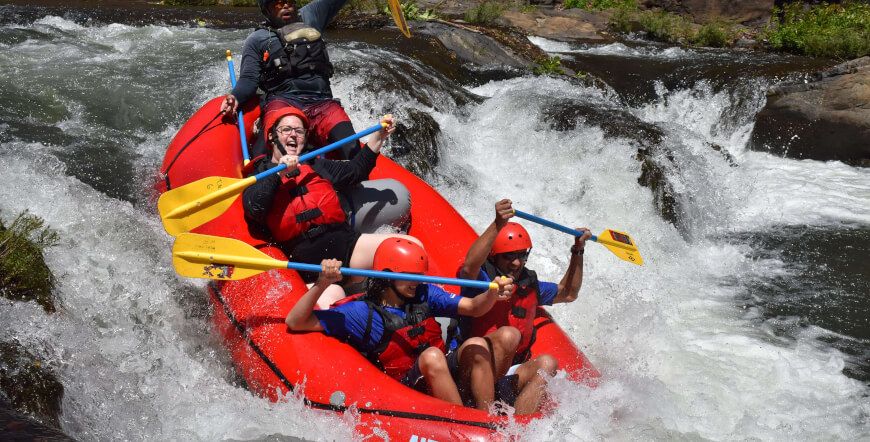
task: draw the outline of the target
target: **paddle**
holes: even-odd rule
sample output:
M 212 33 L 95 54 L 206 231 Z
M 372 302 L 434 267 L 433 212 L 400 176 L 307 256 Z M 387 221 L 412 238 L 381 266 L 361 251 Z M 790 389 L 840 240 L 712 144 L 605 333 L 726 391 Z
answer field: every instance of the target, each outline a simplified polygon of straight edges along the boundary
M 393 19 L 396 24 L 401 32 L 408 38 L 410 38 L 410 32 L 401 6 L 398 0 L 388 0 L 389 8 Z
M 601 244 L 606 247 L 618 257 L 626 261 L 639 265 L 643 265 L 643 260 L 631 237 L 625 233 L 607 229 L 598 236 L 592 235 L 591 240 Z M 583 235 L 583 232 L 546 220 L 524 212 L 514 209 L 514 214 L 519 217 L 578 237 Z
M 238 115 L 238 123 L 239 129 L 244 162 L 242 164 L 246 166 L 250 161 L 250 155 L 249 155 L 246 137 L 246 133 L 244 127 L 243 113 L 239 108 Z M 230 49 L 226 50 L 226 55 L 232 88 L 236 88 L 236 78 Z
M 284 268 L 303 271 L 318 272 L 323 268 L 319 265 L 282 261 L 272 258 L 246 243 L 235 239 L 190 233 L 183 233 L 178 235 L 173 247 L 173 263 L 176 270 L 181 276 L 199 278 L 222 280 L 241 280 L 272 269 Z M 369 270 L 341 267 L 340 271 L 347 275 L 442 284 L 486 289 L 497 288 L 498 284 L 491 282 Z
M 195 228 L 217 217 L 230 207 L 238 195 L 246 188 L 262 178 L 286 169 L 286 165 L 282 164 L 253 176 L 243 179 L 239 179 L 224 177 L 208 177 L 165 192 L 158 200 L 158 210 L 161 216 L 165 230 L 171 235 L 175 236 Z M 386 123 L 382 123 L 299 157 L 300 163 L 333 150 L 347 143 L 358 139 L 386 127 Z

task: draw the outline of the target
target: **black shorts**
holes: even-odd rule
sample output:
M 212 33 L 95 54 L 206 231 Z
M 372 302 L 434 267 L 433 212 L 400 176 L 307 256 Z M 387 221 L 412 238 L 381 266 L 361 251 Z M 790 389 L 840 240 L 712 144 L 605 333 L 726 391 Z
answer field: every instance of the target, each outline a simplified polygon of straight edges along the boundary
M 330 225 L 327 230 L 320 234 L 298 240 L 289 250 L 289 261 L 320 265 L 323 259 L 337 259 L 341 261 L 343 266 L 349 266 L 350 258 L 361 233 L 353 231 L 349 226 L 343 223 Z M 314 282 L 317 278 L 317 272 L 298 272 L 305 282 Z
M 509 405 L 513 406 L 518 394 L 515 385 L 517 375 L 513 373 L 516 367 L 514 366 L 509 374 L 501 378 L 495 385 L 495 400 L 504 402 Z M 405 375 L 400 382 L 404 385 L 426 394 L 430 394 L 419 367 L 419 359 L 410 370 Z M 459 377 L 460 373 L 458 359 L 458 351 L 454 350 L 447 354 L 447 365 L 454 382 L 458 386 L 460 381 Z M 469 392 L 459 392 L 465 406 L 470 407 L 474 407 L 474 401 Z
M 418 391 L 429 394 L 428 387 L 425 382 L 419 366 L 419 358 L 413 366 L 404 376 L 400 382 L 405 385 Z M 452 351 L 446 355 L 448 368 L 455 383 L 458 382 L 459 378 L 458 359 L 458 351 Z

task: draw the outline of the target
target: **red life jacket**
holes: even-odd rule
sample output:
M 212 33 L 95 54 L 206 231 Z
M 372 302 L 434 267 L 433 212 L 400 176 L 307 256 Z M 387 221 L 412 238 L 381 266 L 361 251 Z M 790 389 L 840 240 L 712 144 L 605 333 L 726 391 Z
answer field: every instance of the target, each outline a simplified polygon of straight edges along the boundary
M 407 303 L 403 308 L 406 314 L 405 318 L 390 312 L 381 306 L 369 300 L 365 300 L 369 307 L 369 315 L 363 341 L 370 339 L 373 315 L 376 310 L 381 316 L 384 322 L 384 332 L 377 346 L 373 352 L 366 354 L 366 357 L 387 374 L 397 380 L 401 380 L 404 376 L 414 365 L 420 354 L 429 347 L 439 348 L 442 352 L 446 352 L 446 347 L 442 337 L 442 331 L 440 325 L 431 314 L 429 307 L 425 302 Z
M 515 327 L 521 332 L 522 338 L 517 349 L 517 361 L 526 361 L 530 355 L 530 347 L 534 343 L 536 331 L 534 321 L 539 303 L 539 286 L 537 277 L 535 272 L 524 268 L 517 280 L 513 282 L 516 290 L 509 301 L 498 301 L 485 315 L 472 319 L 470 336 L 484 336 L 502 326 L 509 325 Z M 501 274 L 493 263 L 487 259 L 481 269 L 492 279 Z M 468 328 L 461 325 L 460 328 Z
M 320 225 L 345 222 L 345 213 L 342 209 L 337 195 L 331 183 L 319 175 L 308 164 L 303 164 L 288 177 L 281 175 L 282 182 L 266 220 L 273 237 L 280 242 L 287 241 L 310 229 L 315 225 Z

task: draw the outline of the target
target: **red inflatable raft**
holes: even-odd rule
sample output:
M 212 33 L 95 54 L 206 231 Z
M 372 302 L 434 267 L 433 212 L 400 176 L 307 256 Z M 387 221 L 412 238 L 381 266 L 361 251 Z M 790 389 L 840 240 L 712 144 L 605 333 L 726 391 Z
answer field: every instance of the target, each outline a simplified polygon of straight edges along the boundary
M 497 431 L 511 420 L 523 424 L 542 415 L 507 417 L 450 404 L 407 388 L 381 372 L 350 346 L 320 333 L 290 333 L 284 323 L 285 316 L 297 300 L 308 289 L 295 271 L 279 268 L 240 281 L 211 281 L 208 286 L 210 301 L 214 309 L 213 320 L 239 372 L 254 392 L 273 401 L 304 383 L 304 400 L 310 407 L 340 413 L 353 406 L 361 416 L 355 430 L 360 438 L 375 435 L 380 439 L 385 433 L 390 440 L 413 441 L 485 440 L 498 439 Z M 220 99 L 216 98 L 203 106 L 180 130 L 168 147 L 157 186 L 159 194 L 209 176 L 242 178 L 242 154 L 238 127 L 231 121 L 224 122 L 219 116 Z M 409 233 L 423 242 L 430 256 L 430 275 L 452 277 L 477 234 L 448 202 L 423 181 L 382 155 L 370 178 L 394 178 L 405 184 L 412 195 L 412 226 Z M 592 385 L 600 375 L 585 356 L 542 308 L 536 320 L 537 338 L 532 349 L 534 355 L 548 353 L 556 357 L 572 379 Z M 237 198 L 231 207 L 219 217 L 197 228 L 192 232 L 241 240 L 280 260 L 288 259 L 281 251 L 253 238 L 243 217 L 241 198 Z M 253 101 L 243 107 L 246 128 L 251 128 L 260 111 Z

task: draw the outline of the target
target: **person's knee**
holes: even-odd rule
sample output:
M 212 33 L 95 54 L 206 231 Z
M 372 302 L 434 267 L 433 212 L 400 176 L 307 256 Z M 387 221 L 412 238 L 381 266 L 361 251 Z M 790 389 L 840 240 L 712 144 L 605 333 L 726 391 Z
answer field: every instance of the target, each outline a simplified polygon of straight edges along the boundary
M 496 330 L 492 335 L 493 343 L 504 349 L 511 349 L 516 350 L 522 338 L 521 332 L 515 327 L 511 326 L 503 326 Z
M 362 182 L 360 187 L 343 193 L 342 197 L 350 216 L 351 227 L 362 233 L 376 233 L 383 225 L 406 232 L 410 218 L 411 204 L 410 193 L 402 183 L 394 179 L 379 179 Z
M 555 375 L 559 367 L 558 360 L 550 354 L 544 354 L 539 356 L 534 359 L 536 371 L 545 373 L 551 376 Z
M 418 364 L 422 374 L 425 376 L 429 376 L 435 373 L 443 372 L 447 372 L 448 368 L 446 358 L 443 352 L 436 348 L 430 347 L 422 352 L 418 359 Z
M 489 350 L 489 347 L 485 339 L 480 337 L 474 337 L 467 340 L 463 346 L 462 359 L 475 365 L 482 364 L 489 364 L 491 360 L 491 354 Z
M 333 125 L 327 135 L 327 142 L 330 144 L 342 140 L 355 134 L 351 121 L 340 121 Z M 344 144 L 341 148 L 341 155 L 343 159 L 352 159 L 360 150 L 360 145 L 357 140 L 353 140 Z

